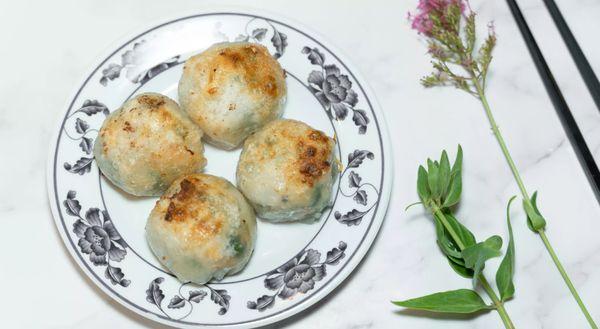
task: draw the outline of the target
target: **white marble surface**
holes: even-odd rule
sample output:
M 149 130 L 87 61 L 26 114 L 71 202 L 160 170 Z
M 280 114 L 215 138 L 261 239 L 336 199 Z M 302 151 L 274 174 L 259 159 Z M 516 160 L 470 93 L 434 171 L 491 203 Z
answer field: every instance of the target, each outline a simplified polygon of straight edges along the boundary
M 291 17 L 319 31 L 346 53 L 371 83 L 387 116 L 395 152 L 395 183 L 387 218 L 370 252 L 352 276 L 326 299 L 306 311 L 278 325 L 293 328 L 501 328 L 499 317 L 493 312 L 469 319 L 419 316 L 398 311 L 388 300 L 412 297 L 435 291 L 470 287 L 470 282 L 453 274 L 435 245 L 433 225 L 418 207 L 404 213 L 404 206 L 416 199 L 415 182 L 416 166 L 429 156 L 437 156 L 442 148 L 454 149 L 459 142 L 465 150 L 464 199 L 458 215 L 481 238 L 494 234 L 506 235 L 504 209 L 507 199 L 518 191 L 476 100 L 450 89 L 425 90 L 416 82 L 429 68 L 423 44 L 409 28 L 404 17 L 415 1 L 296 1 L 230 1 L 208 2 L 176 0 L 152 3 L 145 1 L 0 1 L 0 61 L 3 65 L 0 83 L 0 149 L 4 155 L 0 164 L 0 218 L 1 224 L 0 253 L 3 264 L 0 269 L 2 327 L 115 328 L 160 327 L 124 309 L 101 292 L 86 278 L 68 255 L 58 235 L 48 207 L 44 174 L 49 138 L 56 116 L 64 110 L 65 100 L 99 53 L 116 39 L 163 16 L 201 11 L 217 4 L 249 5 Z M 540 206 L 548 221 L 548 234 L 592 314 L 600 322 L 600 209 L 561 127 L 504 1 L 470 1 L 479 14 L 480 23 L 494 19 L 500 39 L 490 79 L 489 98 L 528 187 L 540 190 Z M 517 253 L 516 296 L 506 307 L 519 328 L 586 328 L 586 324 L 537 236 L 526 229 L 523 212 L 515 206 L 513 211 Z M 596 157 L 600 158 L 600 118 L 541 0 L 520 0 L 523 10 Z M 558 3 L 594 67 L 600 71 L 600 44 L 596 43 L 600 3 L 593 0 L 562 0 Z

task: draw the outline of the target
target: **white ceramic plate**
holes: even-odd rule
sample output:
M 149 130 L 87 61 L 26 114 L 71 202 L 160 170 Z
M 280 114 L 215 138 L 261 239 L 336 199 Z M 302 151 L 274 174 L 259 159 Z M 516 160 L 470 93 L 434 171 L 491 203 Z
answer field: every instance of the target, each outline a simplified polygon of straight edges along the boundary
M 174 326 L 254 327 L 279 321 L 307 308 L 324 297 L 343 281 L 358 264 L 372 243 L 384 218 L 392 182 L 390 146 L 382 115 L 373 95 L 351 64 L 332 47 L 303 27 L 285 20 L 246 12 L 211 12 L 173 19 L 152 27 L 119 44 L 109 55 L 100 59 L 98 64 L 77 88 L 57 126 L 49 157 L 48 174 L 48 192 L 55 220 L 67 248 L 87 275 L 107 294 L 126 307 L 150 319 Z M 180 282 L 161 266 L 147 246 L 144 235 L 146 219 L 157 198 L 132 197 L 120 191 L 101 175 L 94 161 L 91 146 L 106 115 L 137 93 L 152 91 L 177 99 L 177 86 L 184 60 L 215 43 L 236 40 L 248 40 L 266 45 L 287 72 L 288 96 L 284 117 L 301 120 L 337 138 L 339 156 L 344 166 L 334 190 L 335 204 L 315 223 L 272 224 L 258 220 L 258 238 L 252 258 L 244 270 L 221 281 L 199 286 Z M 235 169 L 240 150 L 226 152 L 207 145 L 205 154 L 208 160 L 206 172 L 235 182 Z

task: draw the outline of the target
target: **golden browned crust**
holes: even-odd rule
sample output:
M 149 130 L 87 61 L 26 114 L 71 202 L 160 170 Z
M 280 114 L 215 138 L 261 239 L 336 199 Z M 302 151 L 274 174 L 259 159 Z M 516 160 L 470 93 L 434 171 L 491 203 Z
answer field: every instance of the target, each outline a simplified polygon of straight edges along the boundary
M 203 190 L 197 189 L 196 186 L 202 184 L 197 178 L 193 177 L 184 178 L 180 183 L 180 188 L 178 192 L 170 196 L 163 196 L 161 198 L 169 201 L 169 205 L 165 214 L 164 220 L 169 222 L 173 221 L 182 222 L 188 220 L 192 220 L 194 216 L 199 215 L 194 210 L 195 207 L 189 207 L 188 203 L 194 202 L 203 204 L 205 202 L 205 198 L 203 198 Z
M 225 275 L 239 271 L 247 262 L 253 250 L 256 233 L 256 219 L 252 209 L 243 196 L 232 184 L 223 178 L 204 174 L 189 174 L 181 177 L 175 181 L 157 202 L 148 219 L 146 227 L 146 236 L 149 246 L 162 264 L 184 282 L 191 281 L 202 285 L 214 277 L 219 280 Z
M 322 176 L 329 172 L 331 166 L 330 159 L 332 148 L 332 144 L 327 136 L 320 131 L 312 129 L 308 131 L 305 135 L 297 137 L 298 141 L 296 145 L 297 160 L 290 165 L 290 170 L 296 170 L 301 174 L 297 177 L 302 183 L 312 187 Z
M 200 184 L 200 182 L 196 177 L 184 178 L 180 183 L 180 190 L 170 199 L 175 199 L 182 202 L 188 200 L 192 197 L 196 195 L 196 193 L 200 193 L 202 192 L 197 190 L 195 184 Z
M 129 121 L 125 121 L 124 124 L 123 130 L 129 132 L 135 132 L 135 130 L 131 125 Z
M 128 140 L 131 138 L 147 138 L 151 140 L 156 137 L 156 132 L 149 126 L 136 124 L 134 120 L 124 122 L 121 129 L 115 129 L 119 122 L 116 118 L 104 126 L 103 126 L 100 133 L 103 138 L 102 152 L 106 155 L 111 151 L 110 145 L 117 143 L 116 140 Z M 165 156 L 181 164 L 191 161 L 195 162 L 198 160 L 193 160 L 195 153 L 187 147 L 186 143 L 177 142 L 171 143 L 163 139 L 162 143 L 167 143 L 164 148 L 164 151 L 159 154 L 154 152 L 147 154 L 152 166 L 160 166 Z M 147 113 L 147 116 L 154 117 L 161 122 L 161 127 L 175 127 L 180 123 L 171 114 L 167 109 L 159 105 L 159 107 L 155 107 L 152 112 Z M 149 145 L 141 143 L 136 143 L 135 140 L 129 140 L 129 146 L 134 152 L 145 152 Z M 136 137 L 131 137 L 127 134 L 138 133 Z M 131 119 L 132 113 L 125 115 Z M 182 140 L 186 138 L 185 134 L 182 134 Z
M 138 102 L 143 105 L 147 106 L 151 108 L 157 108 L 165 104 L 165 101 L 163 97 L 155 97 L 151 95 L 142 95 L 138 97 Z
M 205 164 L 203 153 L 203 147 L 201 143 L 202 131 L 178 108 L 176 103 L 164 96 L 156 94 L 142 94 L 127 102 L 106 120 L 100 130 L 94 151 L 100 167 L 104 174 L 128 192 L 138 195 L 159 195 L 177 178 L 183 174 L 199 171 Z
M 272 57 L 264 46 L 258 44 L 236 43 L 215 44 L 202 53 L 192 57 L 186 61 L 179 85 L 179 99 L 182 107 L 189 115 L 192 120 L 198 124 L 205 133 L 205 140 L 221 148 L 230 149 L 237 147 L 247 136 L 263 125 L 281 116 L 286 93 L 285 74 L 278 62 Z
M 121 129 L 117 129 L 119 124 L 119 117 L 125 117 L 131 119 L 135 119 L 131 113 L 123 113 L 117 118 L 113 119 L 102 127 L 100 133 L 101 137 L 105 139 L 103 151 L 106 153 L 111 149 L 108 148 L 109 144 L 117 144 L 116 140 L 124 139 L 122 140 L 133 138 L 128 136 L 128 133 L 138 133 L 137 137 L 143 137 L 152 139 L 156 133 L 153 128 L 144 124 L 137 124 L 134 120 L 130 121 L 123 121 Z M 175 128 L 179 123 L 166 108 L 158 106 L 152 111 L 146 114 L 146 117 L 153 117 L 160 121 L 162 127 L 171 127 Z M 189 156 L 194 154 L 184 144 L 176 143 L 171 143 L 164 149 L 172 156 L 179 157 L 186 154 Z M 133 148 L 140 149 L 146 148 L 146 146 L 131 140 L 129 145 Z M 181 137 L 185 139 L 185 133 Z M 185 154 L 181 154 L 183 150 Z
M 317 218 L 322 210 L 329 204 L 335 171 L 333 166 L 335 159 L 335 141 L 327 136 L 322 132 L 313 128 L 306 124 L 295 120 L 284 119 L 274 121 L 268 124 L 262 129 L 247 139 L 240 157 L 236 174 L 238 186 L 252 204 L 259 215 L 265 219 L 275 221 L 283 221 L 298 220 L 308 218 Z
M 291 120 L 277 120 L 265 127 L 266 138 L 262 140 L 250 150 L 246 156 L 253 159 L 259 163 L 283 156 L 290 160 L 286 162 L 284 173 L 287 178 L 288 182 L 311 187 L 326 174 L 328 174 L 331 168 L 331 158 L 334 141 L 322 132 L 297 121 Z
M 223 226 L 226 219 L 223 213 L 210 210 L 214 208 L 214 200 L 207 197 L 207 191 L 210 191 L 217 195 L 223 195 L 222 191 L 223 187 L 216 184 L 209 185 L 197 176 L 192 175 L 188 175 L 179 182 L 178 189 L 172 190 L 161 197 L 161 202 L 168 203 L 163 220 L 170 224 L 173 231 L 187 231 L 190 242 L 199 243 L 203 241 L 207 241 L 219 234 Z
M 231 47 L 218 50 L 217 55 L 211 57 L 209 61 L 197 63 L 193 69 L 208 71 L 207 84 L 205 88 L 205 93 L 211 96 L 218 94 L 219 87 L 228 76 L 231 71 L 239 72 L 247 85 L 252 89 L 258 90 L 267 95 L 274 98 L 278 97 L 282 91 L 281 91 L 276 82 L 276 75 L 283 77 L 283 72 L 278 65 L 272 65 L 273 60 L 265 47 L 257 44 L 249 44 L 239 47 Z

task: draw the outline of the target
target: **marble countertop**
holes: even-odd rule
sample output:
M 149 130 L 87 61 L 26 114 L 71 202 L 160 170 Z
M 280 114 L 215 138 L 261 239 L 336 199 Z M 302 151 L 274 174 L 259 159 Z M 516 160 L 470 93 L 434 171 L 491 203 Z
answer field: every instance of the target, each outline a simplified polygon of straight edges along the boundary
M 447 265 L 434 242 L 434 228 L 430 219 L 417 207 L 405 213 L 404 206 L 416 200 L 416 167 L 428 157 L 436 157 L 443 148 L 453 151 L 459 142 L 465 150 L 464 197 L 458 216 L 480 237 L 496 234 L 507 236 L 504 216 L 506 201 L 518 191 L 476 99 L 450 89 L 423 90 L 417 80 L 430 70 L 424 44 L 408 26 L 405 16 L 417 1 L 297 1 L 254 0 L 251 7 L 289 16 L 315 29 L 343 50 L 370 82 L 386 114 L 394 147 L 395 181 L 390 206 L 380 234 L 361 265 L 342 285 L 317 305 L 273 327 L 300 328 L 501 328 L 501 322 L 495 311 L 472 318 L 427 316 L 397 310 L 389 301 L 445 290 L 471 287 L 470 281 L 457 277 Z M 3 264 L 0 268 L 2 326 L 6 327 L 111 328 L 161 327 L 119 306 L 88 280 L 68 254 L 56 230 L 47 202 L 45 172 L 47 151 L 54 120 L 63 109 L 67 96 L 99 54 L 116 39 L 164 16 L 201 11 L 216 5 L 250 5 L 243 1 L 211 1 L 177 0 L 151 3 L 139 0 L 115 1 L 0 1 L 0 60 L 4 77 L 0 81 L 0 147 L 4 155 L 0 165 L 0 220 L 2 224 L 0 248 Z M 540 190 L 540 206 L 548 221 L 547 233 L 592 314 L 600 320 L 600 208 L 553 109 L 505 2 L 472 0 L 471 5 L 479 14 L 480 25 L 494 19 L 499 39 L 489 83 L 489 97 L 501 129 L 529 188 Z M 586 328 L 586 323 L 537 236 L 527 229 L 523 212 L 514 206 L 513 217 L 517 253 L 516 296 L 506 307 L 519 328 Z M 522 8 L 596 159 L 600 160 L 600 116 L 541 0 L 519 0 Z M 600 72 L 600 47 L 597 36 L 600 3 L 593 0 L 558 0 L 557 2 L 596 72 Z

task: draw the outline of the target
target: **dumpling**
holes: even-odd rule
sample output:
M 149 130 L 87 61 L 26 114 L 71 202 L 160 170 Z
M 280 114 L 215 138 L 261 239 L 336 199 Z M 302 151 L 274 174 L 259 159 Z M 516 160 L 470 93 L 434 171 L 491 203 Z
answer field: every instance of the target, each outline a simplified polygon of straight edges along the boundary
M 231 183 L 222 178 L 205 174 L 191 174 L 178 179 L 157 202 L 149 217 L 146 227 L 146 235 L 149 246 L 160 262 L 182 281 L 189 281 L 199 284 L 204 284 L 213 278 L 220 280 L 226 275 L 238 272 L 246 265 L 254 248 L 256 237 L 256 218 L 253 210 L 244 197 Z
M 179 108 L 175 102 L 167 97 L 156 93 L 141 94 L 126 102 L 120 108 L 109 115 L 104 122 L 98 134 L 94 147 L 94 156 L 101 171 L 113 183 L 128 193 L 139 196 L 159 196 L 181 175 L 198 172 L 205 166 L 204 149 L 201 139 L 203 133 Z
M 258 216 L 264 219 L 277 222 L 319 218 L 323 210 L 331 204 L 332 187 L 337 176 L 337 162 L 335 156 L 335 140 L 299 121 L 282 119 L 271 122 L 247 139 L 243 147 L 237 169 L 237 184 L 239 188 L 253 206 Z
M 180 104 L 193 120 L 205 133 L 205 139 L 210 143 L 220 148 L 228 150 L 236 148 L 252 133 L 265 124 L 281 116 L 286 97 L 286 87 L 284 70 L 263 45 L 244 42 L 216 44 L 199 54 L 188 59 L 184 66 L 178 89 Z

